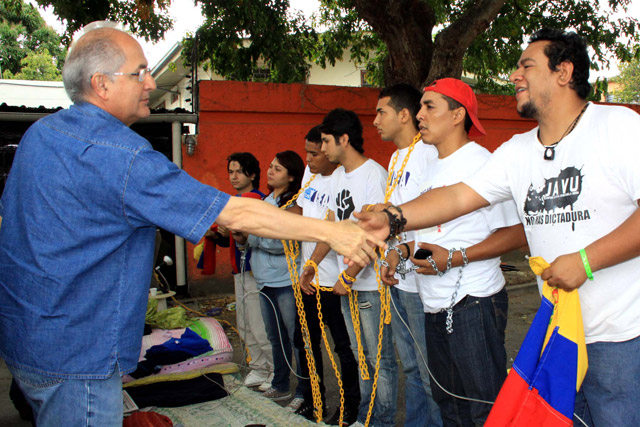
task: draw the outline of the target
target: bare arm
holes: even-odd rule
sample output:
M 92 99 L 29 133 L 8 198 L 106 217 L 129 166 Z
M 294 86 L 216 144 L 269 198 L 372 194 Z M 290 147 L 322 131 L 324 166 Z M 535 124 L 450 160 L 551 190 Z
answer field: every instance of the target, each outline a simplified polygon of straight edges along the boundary
M 464 183 L 459 183 L 455 185 L 433 189 L 423 194 L 417 198 L 401 206 L 404 216 L 407 220 L 407 224 L 404 230 L 414 230 L 421 229 L 445 223 L 463 215 L 489 205 L 489 203 L 477 193 Z
M 503 254 L 526 245 L 527 243 L 522 223 L 511 226 L 498 229 L 484 240 L 465 249 L 469 263 L 470 262 L 478 261 L 497 257 Z M 437 245 L 425 243 L 419 243 L 419 247 L 431 250 L 433 254 L 432 258 L 436 263 L 440 271 L 445 271 L 448 258 L 448 249 Z M 417 260 L 412 257 L 411 259 L 414 264 L 420 267 L 417 272 L 423 274 L 432 275 L 436 274 L 429 262 L 425 260 Z M 457 251 L 453 254 L 451 267 L 463 266 L 462 252 Z
M 217 218 L 216 222 L 234 231 L 241 231 L 263 237 L 287 240 L 299 240 L 321 242 L 327 243 L 332 249 L 358 264 L 364 265 L 376 256 L 374 250 L 367 242 L 385 247 L 384 241 L 365 232 L 352 221 L 330 222 L 309 218 L 283 211 L 265 202 L 249 198 L 232 197 Z
M 604 268 L 610 267 L 636 257 L 640 256 L 640 210 L 636 210 L 627 220 L 611 232 L 590 244 L 585 249 L 592 272 L 596 272 Z M 548 269 L 543 272 L 541 278 L 547 281 L 550 286 L 556 286 L 568 290 L 576 289 L 583 285 L 587 279 L 586 273 L 579 252 L 576 252 L 560 256 L 553 261 Z
M 302 272 L 300 278 L 300 285 L 302 290 L 305 294 L 312 295 L 316 290 L 310 285 L 314 278 L 315 272 L 312 266 L 307 266 Z M 331 249 L 329 245 L 323 242 L 316 243 L 316 245 L 310 258 L 317 266 L 322 262 Z M 334 222 L 334 213 L 329 210 L 326 221 Z
M 400 206 L 407 223 L 404 230 L 414 230 L 426 228 L 447 222 L 470 212 L 489 205 L 488 201 L 464 183 L 459 183 L 451 186 L 433 189 L 407 203 Z M 387 214 L 376 212 L 361 212 L 353 215 L 360 220 L 359 225 L 374 234 L 381 239 L 386 239 L 389 231 Z

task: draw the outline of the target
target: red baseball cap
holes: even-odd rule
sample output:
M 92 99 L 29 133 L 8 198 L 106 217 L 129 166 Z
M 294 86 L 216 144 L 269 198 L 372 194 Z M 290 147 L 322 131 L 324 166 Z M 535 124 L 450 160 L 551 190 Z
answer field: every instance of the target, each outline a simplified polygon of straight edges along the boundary
M 433 91 L 449 97 L 463 105 L 473 124 L 468 133 L 470 137 L 485 135 L 486 133 L 478 118 L 478 106 L 476 97 L 470 86 L 458 79 L 450 78 L 444 78 L 435 81 L 428 86 L 424 88 L 424 91 Z

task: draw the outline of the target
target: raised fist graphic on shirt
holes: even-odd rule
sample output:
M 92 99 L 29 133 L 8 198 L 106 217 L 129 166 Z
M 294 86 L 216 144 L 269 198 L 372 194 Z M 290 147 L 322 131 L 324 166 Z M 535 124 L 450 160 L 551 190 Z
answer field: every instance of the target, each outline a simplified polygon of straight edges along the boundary
M 337 209 L 336 216 L 340 220 L 348 219 L 351 215 L 355 209 L 354 202 L 349 190 L 345 189 L 341 191 L 336 199 Z

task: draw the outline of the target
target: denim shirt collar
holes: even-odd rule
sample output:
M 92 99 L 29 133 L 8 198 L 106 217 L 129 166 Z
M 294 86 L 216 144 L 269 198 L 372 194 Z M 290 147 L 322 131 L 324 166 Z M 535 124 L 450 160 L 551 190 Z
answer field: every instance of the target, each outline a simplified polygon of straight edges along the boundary
M 121 125 L 126 126 L 121 120 L 117 118 L 113 115 L 105 110 L 89 102 L 82 101 L 73 104 L 69 109 L 77 109 L 83 114 L 95 118 L 100 118 L 112 123 Z

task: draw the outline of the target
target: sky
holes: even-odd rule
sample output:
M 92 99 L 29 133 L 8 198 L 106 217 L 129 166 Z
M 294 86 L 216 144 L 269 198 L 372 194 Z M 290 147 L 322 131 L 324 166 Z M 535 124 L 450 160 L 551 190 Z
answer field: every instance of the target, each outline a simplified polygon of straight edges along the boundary
M 174 28 L 166 33 L 164 40 L 154 43 L 149 42 L 139 39 L 148 60 L 151 68 L 158 63 L 174 44 L 182 40 L 185 34 L 199 27 L 203 19 L 200 10 L 200 6 L 195 6 L 193 0 L 172 0 L 169 10 L 169 14 L 174 20 Z M 34 0 L 25 0 L 38 8 L 45 21 L 59 33 L 63 33 L 64 27 L 53 13 L 51 7 L 44 9 L 38 6 Z M 301 10 L 307 17 L 319 8 L 319 0 L 290 0 L 291 8 Z M 591 71 L 591 79 L 595 80 L 596 77 L 605 77 L 610 78 L 616 76 L 618 72 L 616 61 L 612 59 L 610 68 L 597 72 Z M 640 0 L 634 0 L 629 7 L 629 15 L 640 20 Z

